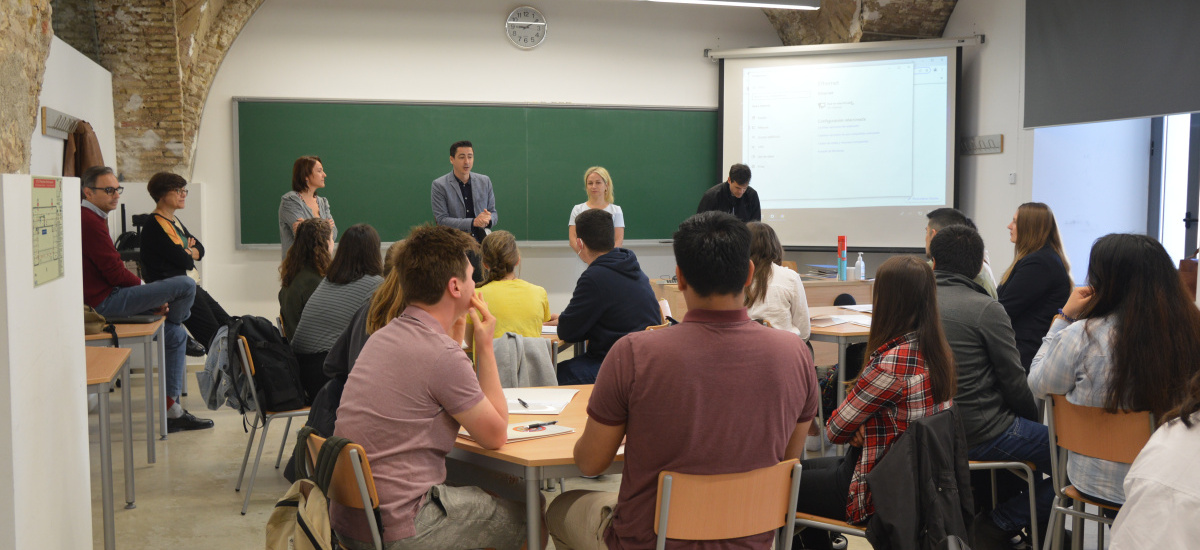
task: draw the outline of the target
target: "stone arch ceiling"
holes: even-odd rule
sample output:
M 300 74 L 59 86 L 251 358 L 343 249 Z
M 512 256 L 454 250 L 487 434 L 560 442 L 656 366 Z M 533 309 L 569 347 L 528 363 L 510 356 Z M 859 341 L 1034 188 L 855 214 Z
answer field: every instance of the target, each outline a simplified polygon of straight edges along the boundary
M 821 10 L 814 11 L 763 9 L 784 45 L 800 45 L 845 43 L 899 39 L 940 38 L 957 0 L 822 0 Z

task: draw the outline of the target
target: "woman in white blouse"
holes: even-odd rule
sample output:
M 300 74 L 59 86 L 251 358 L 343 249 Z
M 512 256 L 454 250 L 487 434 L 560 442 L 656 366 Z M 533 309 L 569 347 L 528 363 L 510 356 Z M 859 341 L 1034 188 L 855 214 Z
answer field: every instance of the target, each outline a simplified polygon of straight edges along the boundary
M 750 318 L 767 320 L 774 328 L 791 331 L 806 340 L 810 335 L 810 321 L 806 295 L 799 273 L 782 266 L 783 250 L 774 230 L 768 225 L 760 222 L 752 222 L 748 224 L 751 234 L 751 259 L 754 265 L 754 275 L 745 295 L 745 302 Z
M 614 227 L 615 247 L 621 247 L 623 242 L 624 228 L 624 220 L 621 208 L 614 204 L 614 198 L 612 180 L 607 170 L 599 166 L 594 166 L 587 169 L 584 174 L 585 188 L 588 195 L 587 202 L 578 204 L 573 207 L 569 220 L 569 243 L 573 250 L 577 252 L 575 220 L 580 213 L 590 209 L 601 209 L 609 212 L 613 217 Z

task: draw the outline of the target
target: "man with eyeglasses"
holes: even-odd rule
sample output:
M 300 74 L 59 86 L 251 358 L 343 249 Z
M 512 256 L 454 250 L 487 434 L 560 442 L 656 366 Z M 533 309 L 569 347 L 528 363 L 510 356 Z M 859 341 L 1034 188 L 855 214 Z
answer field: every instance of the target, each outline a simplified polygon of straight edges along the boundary
M 166 362 L 165 366 L 168 432 L 173 432 L 211 428 L 214 422 L 193 416 L 179 404 L 185 373 L 185 356 L 187 333 L 181 323 L 189 317 L 196 290 L 195 282 L 184 274 L 147 284 L 125 267 L 110 235 L 107 220 L 108 213 L 116 209 L 123 190 L 111 168 L 99 166 L 87 169 L 82 177 L 82 196 L 81 220 L 83 267 L 84 302 L 106 317 L 119 317 L 149 313 L 165 315 L 164 329 Z

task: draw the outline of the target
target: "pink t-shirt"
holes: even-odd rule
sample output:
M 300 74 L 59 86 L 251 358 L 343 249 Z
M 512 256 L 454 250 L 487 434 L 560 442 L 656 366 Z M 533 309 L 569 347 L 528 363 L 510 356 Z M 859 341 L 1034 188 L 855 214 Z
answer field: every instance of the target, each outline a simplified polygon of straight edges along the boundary
M 446 480 L 445 456 L 452 448 L 460 424 L 450 415 L 462 413 L 485 399 L 470 362 L 458 344 L 447 335 L 437 320 L 420 308 L 409 306 L 403 314 L 372 334 L 357 359 L 347 381 L 338 411 L 334 433 L 363 446 L 369 459 L 379 497 L 385 543 L 415 535 L 414 518 L 428 489 Z M 371 541 L 371 536 L 361 510 L 347 509 L 334 502 L 331 507 L 331 523 L 336 531 L 361 541 Z
M 610 549 L 654 548 L 653 524 L 659 471 L 668 470 L 694 474 L 718 474 L 742 472 L 780 463 L 797 423 L 813 419 L 818 411 L 817 384 L 810 352 L 798 335 L 761 326 L 748 318 L 745 310 L 722 311 L 689 309 L 682 324 L 654 331 L 632 333 L 617 341 L 602 365 L 588 407 L 589 417 L 605 425 L 626 425 L 627 436 L 623 474 L 613 522 L 604 539 Z M 668 541 L 668 548 L 770 548 L 771 532 L 742 539 L 700 542 Z

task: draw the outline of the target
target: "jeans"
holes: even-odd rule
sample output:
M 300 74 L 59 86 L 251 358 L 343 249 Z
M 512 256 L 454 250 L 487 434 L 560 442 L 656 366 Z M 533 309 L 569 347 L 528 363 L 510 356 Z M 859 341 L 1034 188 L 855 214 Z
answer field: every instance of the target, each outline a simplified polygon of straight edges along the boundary
M 574 385 L 593 384 L 604 359 L 586 355 L 582 355 L 559 363 L 557 367 L 557 377 L 559 385 Z
M 1018 416 L 1005 432 L 991 440 L 971 448 L 967 453 L 970 460 L 993 461 L 1014 461 L 1031 462 L 1036 466 L 1035 499 L 1039 524 L 1043 526 L 1047 523 L 1054 495 L 1052 480 L 1049 476 L 1051 470 L 1048 428 L 1044 425 Z M 1026 490 L 999 505 L 992 511 L 992 518 L 996 525 L 1007 532 L 1015 532 L 1029 525 L 1029 502 Z
M 167 387 L 167 397 L 177 400 L 182 392 L 185 369 L 187 333 L 181 323 L 189 318 L 196 291 L 195 281 L 186 276 L 178 276 L 134 287 L 117 287 L 96 309 L 101 315 L 117 317 L 149 313 L 167 303 L 169 309 L 164 326 L 166 364 L 163 369 Z

